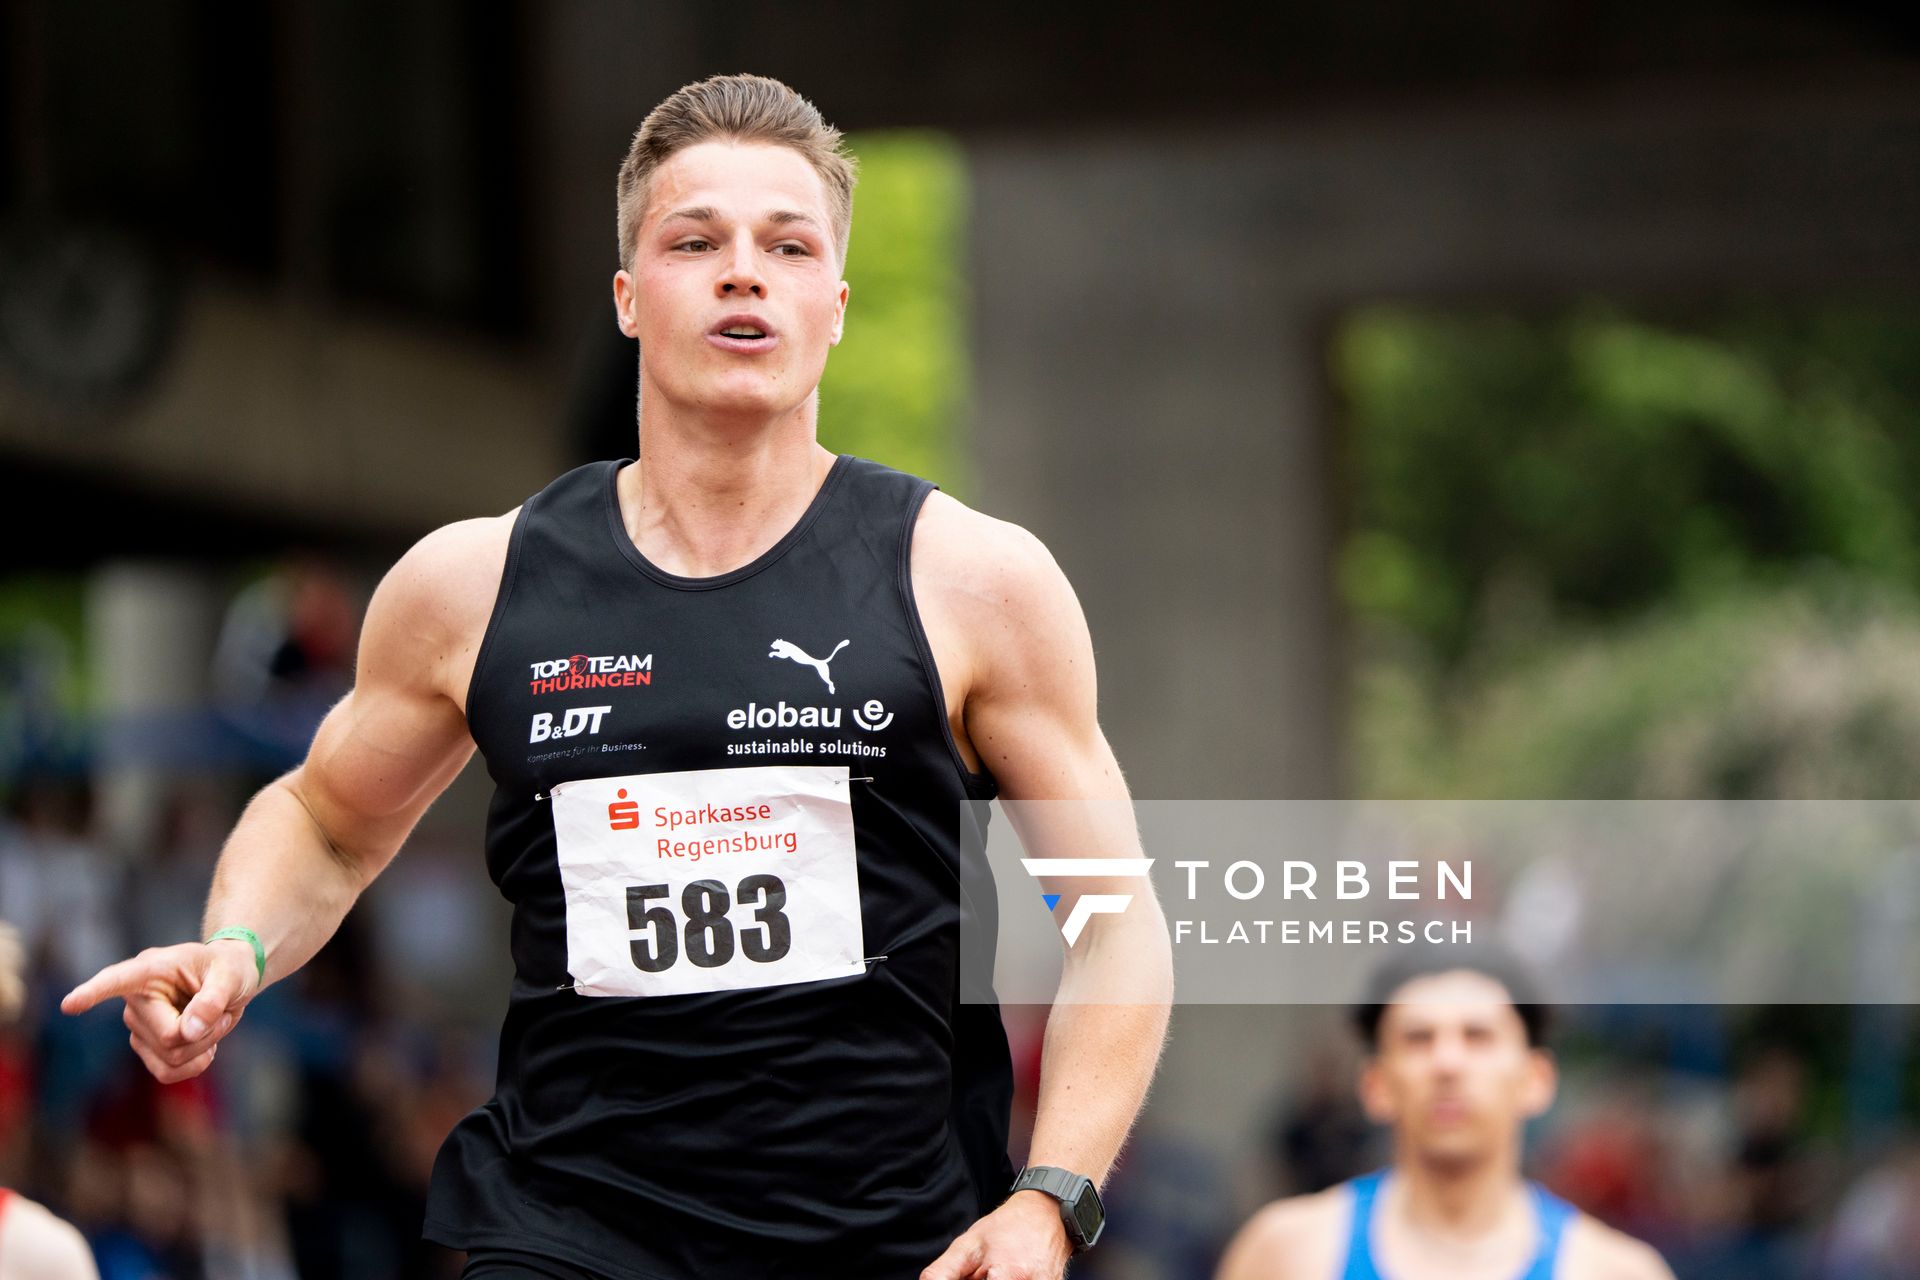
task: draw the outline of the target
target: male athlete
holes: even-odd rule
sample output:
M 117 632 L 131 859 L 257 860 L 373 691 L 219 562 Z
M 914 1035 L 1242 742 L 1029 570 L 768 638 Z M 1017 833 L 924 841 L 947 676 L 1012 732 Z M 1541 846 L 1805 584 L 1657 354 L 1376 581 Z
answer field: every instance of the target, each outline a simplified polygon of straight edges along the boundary
M 401 558 L 369 603 L 353 691 L 325 717 L 304 764 L 254 797 L 222 852 L 204 923 L 230 937 L 157 949 L 103 970 L 67 998 L 70 1013 L 121 994 L 134 1049 L 160 1080 L 202 1072 L 252 996 L 312 957 L 477 746 L 497 786 L 488 823 L 488 871 L 512 905 L 515 970 L 495 1096 L 454 1128 L 433 1171 L 425 1236 L 469 1253 L 466 1277 L 1055 1277 L 1100 1228 L 1097 1193 L 1143 1098 L 1165 1034 L 1172 969 L 1164 922 L 1144 883 L 1073 876 L 1034 887 L 1065 893 L 1135 893 L 1134 909 L 1098 916 L 1072 948 L 1049 1024 L 1030 1166 L 1016 1184 L 1006 1150 L 1011 1073 L 997 1010 L 961 999 L 960 919 L 993 916 L 978 888 L 979 830 L 987 797 L 1087 799 L 1088 827 L 1020 833 L 1036 856 L 1138 855 L 1123 780 L 1097 722 L 1091 642 L 1074 594 L 1041 543 L 904 474 L 816 443 L 817 383 L 843 325 L 854 163 L 815 108 L 776 80 L 726 75 L 683 87 L 646 118 L 619 173 L 616 322 L 639 346 L 639 461 L 592 463 L 561 476 L 512 513 L 442 527 Z
M 1235 1235 L 1216 1280 L 1672 1280 L 1671 1273 L 1653 1249 L 1588 1217 L 1520 1174 L 1523 1122 L 1549 1108 L 1557 1084 L 1553 1059 L 1543 1044 L 1547 1008 L 1533 1000 L 1519 967 L 1497 950 L 1469 954 L 1445 946 L 1412 949 L 1377 972 L 1354 1018 L 1370 1052 L 1358 1086 L 1369 1117 L 1392 1128 L 1391 1165 L 1320 1193 L 1278 1201 L 1261 1210 Z

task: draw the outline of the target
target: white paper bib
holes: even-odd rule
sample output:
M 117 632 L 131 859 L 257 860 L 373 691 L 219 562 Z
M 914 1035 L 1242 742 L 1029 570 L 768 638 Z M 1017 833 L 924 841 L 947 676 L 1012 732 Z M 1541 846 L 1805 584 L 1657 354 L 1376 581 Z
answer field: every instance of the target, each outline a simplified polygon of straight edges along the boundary
M 576 780 L 556 785 L 551 792 L 559 869 L 565 896 L 568 967 L 576 993 L 588 996 L 661 996 L 746 989 L 849 976 L 864 971 L 863 930 L 847 765 L 789 765 L 695 770 Z

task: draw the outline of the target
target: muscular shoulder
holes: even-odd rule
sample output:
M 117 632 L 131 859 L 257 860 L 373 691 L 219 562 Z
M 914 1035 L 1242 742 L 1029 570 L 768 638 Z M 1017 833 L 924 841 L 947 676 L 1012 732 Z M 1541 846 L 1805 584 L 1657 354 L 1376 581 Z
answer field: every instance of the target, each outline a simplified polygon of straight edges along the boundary
M 1071 587 L 1048 548 L 1025 527 L 980 513 L 937 489 L 928 496 L 913 535 L 912 560 L 915 592 L 923 611 L 933 610 L 966 639 L 970 655 L 977 663 L 989 655 L 1044 657 L 1061 642 L 1084 632 L 1084 620 Z
M 1580 1214 L 1568 1226 L 1559 1273 L 1569 1280 L 1673 1280 L 1673 1274 L 1660 1256 L 1652 1247 L 1585 1214 Z
M 396 611 L 405 611 L 408 621 L 450 631 L 471 625 L 476 616 L 483 627 L 494 602 L 517 510 L 504 515 L 463 520 L 437 528 L 420 539 L 391 568 L 379 588 Z
M 1039 538 L 1020 525 L 986 515 L 937 489 L 928 495 L 915 528 L 912 555 L 916 586 L 923 582 L 942 593 L 966 598 L 1000 613 L 1020 609 L 1034 595 L 1044 595 L 1056 579 L 1065 582 L 1050 552 Z
M 1217 1280 L 1318 1280 L 1335 1273 L 1340 1261 L 1350 1213 L 1350 1196 L 1343 1186 L 1321 1192 L 1275 1201 L 1253 1215 L 1230 1242 L 1217 1275 Z
M 456 703 L 464 700 L 465 685 L 497 596 L 518 508 L 503 515 L 458 521 L 435 529 L 415 543 L 386 573 L 369 606 L 361 647 L 361 672 L 391 664 L 408 670 L 433 673 L 434 680 Z

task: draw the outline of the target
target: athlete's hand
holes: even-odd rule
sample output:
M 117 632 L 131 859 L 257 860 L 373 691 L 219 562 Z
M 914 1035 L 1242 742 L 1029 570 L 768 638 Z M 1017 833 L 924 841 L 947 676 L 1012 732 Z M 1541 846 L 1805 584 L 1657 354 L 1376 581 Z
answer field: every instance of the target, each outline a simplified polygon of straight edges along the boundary
M 920 1280 L 1060 1280 L 1072 1251 L 1060 1213 L 1059 1202 L 1037 1190 L 1020 1191 L 953 1241 L 946 1251 L 920 1274 Z
M 125 1000 L 124 1017 L 133 1049 L 157 1080 L 169 1084 L 199 1075 L 211 1065 L 219 1042 L 235 1025 L 258 986 L 258 969 L 251 946 L 243 940 L 225 939 L 209 944 L 191 943 L 149 949 L 129 959 L 105 968 L 62 998 L 61 1010 L 69 1015 L 83 1013 L 109 997 L 120 996 Z

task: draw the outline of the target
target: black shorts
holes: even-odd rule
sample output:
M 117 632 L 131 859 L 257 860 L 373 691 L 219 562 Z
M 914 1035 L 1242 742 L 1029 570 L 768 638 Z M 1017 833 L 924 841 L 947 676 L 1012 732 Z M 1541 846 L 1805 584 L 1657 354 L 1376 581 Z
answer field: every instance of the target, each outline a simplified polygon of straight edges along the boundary
M 609 1278 L 569 1263 L 518 1250 L 482 1247 L 468 1251 L 466 1264 L 461 1274 L 461 1280 L 609 1280 Z

